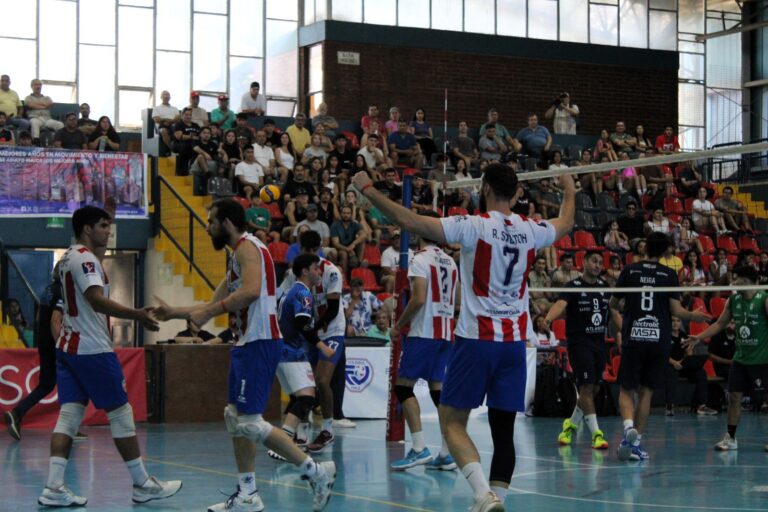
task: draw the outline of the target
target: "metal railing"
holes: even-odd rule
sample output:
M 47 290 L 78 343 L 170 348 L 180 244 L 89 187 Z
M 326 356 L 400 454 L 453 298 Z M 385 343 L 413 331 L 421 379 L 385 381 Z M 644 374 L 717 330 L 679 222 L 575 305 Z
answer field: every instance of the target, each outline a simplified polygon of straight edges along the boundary
M 0 297 L 5 301 L 9 299 L 9 271 L 12 267 L 17 274 L 26 292 L 33 303 L 33 322 L 28 321 L 29 327 L 36 329 L 38 325 L 37 318 L 40 307 L 40 299 L 24 273 L 8 251 L 3 240 L 0 238 Z M 36 345 L 37 336 L 35 332 L 32 345 Z M 5 311 L 2 311 L 3 316 L 2 321 L 8 321 L 5 317 Z M 7 306 L 4 301 L 3 306 Z
M 704 179 L 708 181 L 717 183 L 728 182 L 747 183 L 754 179 L 757 174 L 768 174 L 768 152 L 728 155 L 708 159 L 702 164 L 701 168 Z M 710 149 L 715 149 L 727 147 L 737 147 L 745 145 L 742 141 L 733 141 L 712 146 Z M 750 140 L 749 145 L 768 141 L 768 139 Z

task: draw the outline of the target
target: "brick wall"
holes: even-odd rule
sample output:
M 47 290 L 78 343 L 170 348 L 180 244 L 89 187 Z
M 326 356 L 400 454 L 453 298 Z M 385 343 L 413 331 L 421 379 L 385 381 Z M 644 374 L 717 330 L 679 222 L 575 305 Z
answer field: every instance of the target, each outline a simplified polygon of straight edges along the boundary
M 673 70 L 654 70 L 581 63 L 468 54 L 429 49 L 409 48 L 325 40 L 324 45 L 324 98 L 336 119 L 358 120 L 366 111 L 369 102 L 377 102 L 385 117 L 390 106 L 397 105 L 408 119 L 417 107 L 425 108 L 430 123 L 443 126 L 443 89 L 449 89 L 449 126 L 455 126 L 461 118 L 475 128 L 485 121 L 488 108 L 494 105 L 501 113 L 501 121 L 511 132 L 525 126 L 527 112 L 532 111 L 538 114 L 542 123 L 551 128 L 551 122 L 543 121 L 543 115 L 557 92 L 568 91 L 581 110 L 579 135 L 598 134 L 604 126 L 611 132 L 616 120 L 625 120 L 630 131 L 639 123 L 644 124 L 649 135 L 653 137 L 662 132 L 665 124 L 675 124 L 677 116 L 677 73 Z M 337 64 L 337 51 L 360 52 L 360 66 Z

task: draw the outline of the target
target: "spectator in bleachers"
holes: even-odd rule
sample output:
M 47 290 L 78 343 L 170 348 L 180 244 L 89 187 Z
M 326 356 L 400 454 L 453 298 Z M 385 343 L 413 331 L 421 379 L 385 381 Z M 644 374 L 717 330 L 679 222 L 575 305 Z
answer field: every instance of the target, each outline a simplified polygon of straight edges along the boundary
M 683 217 L 679 225 L 675 226 L 672 231 L 674 241 L 677 252 L 686 252 L 690 250 L 696 250 L 698 254 L 702 254 L 704 251 L 701 243 L 698 237 L 698 233 L 691 228 L 691 220 L 687 217 Z
M 635 143 L 633 146 L 634 151 L 638 153 L 644 153 L 648 148 L 652 148 L 655 146 L 650 139 L 646 136 L 643 125 L 637 125 L 635 132 Z
M 660 232 L 666 234 L 671 234 L 672 225 L 668 219 L 664 216 L 664 212 L 662 208 L 655 208 L 653 211 L 651 216 L 647 222 L 645 228 L 645 232 L 646 236 L 654 232 Z
M 562 287 L 567 283 L 581 276 L 580 272 L 574 268 L 574 257 L 570 254 L 566 253 L 561 256 L 560 261 L 560 266 L 553 271 L 551 275 L 552 285 L 554 287 Z
M 636 263 L 647 259 L 647 243 L 645 239 L 639 239 L 635 242 L 630 242 L 631 247 L 634 246 L 631 263 Z
M 541 159 L 546 159 L 553 140 L 551 135 L 546 127 L 538 124 L 538 116 L 534 113 L 528 114 L 528 125 L 517 133 L 515 139 L 522 145 L 524 152 L 530 156 Z
M 335 222 L 331 227 L 331 237 L 332 247 L 337 250 L 339 262 L 345 275 L 349 275 L 349 269 L 358 266 L 362 260 L 366 233 L 361 224 L 353 219 L 353 211 L 350 206 L 346 205 L 342 207 L 340 212 L 341 218 Z
M 223 141 L 220 143 L 218 151 L 219 160 L 223 165 L 226 170 L 226 175 L 231 181 L 234 177 L 234 170 L 237 164 L 241 162 L 243 158 L 239 144 L 237 142 L 237 136 L 235 131 L 231 129 L 226 131 Z
M 365 157 L 361 154 L 357 154 L 354 159 L 351 167 L 349 172 L 350 178 L 359 172 L 364 172 L 370 176 L 373 180 L 373 174 L 370 170 L 366 161 Z
M 664 197 L 671 194 L 671 190 L 674 183 L 674 176 L 666 166 L 660 165 L 641 166 L 639 171 L 645 178 L 647 185 L 647 194 L 652 197 L 652 201 L 661 206 Z M 655 156 L 653 148 L 649 148 L 641 158 L 649 158 Z
M 329 188 L 321 188 L 319 192 L 318 213 L 318 219 L 324 222 L 330 227 L 340 215 L 336 201 L 334 201 L 335 194 Z
M 382 252 L 381 261 L 381 284 L 386 293 L 393 294 L 395 285 L 395 275 L 399 267 L 400 253 L 400 244 L 401 238 L 400 231 L 396 230 L 391 233 L 388 247 Z M 408 247 L 408 259 L 409 263 L 413 257 L 413 251 Z
M 408 131 L 415 136 L 421 149 L 421 152 L 425 159 L 427 166 L 431 166 L 432 155 L 437 151 L 434 140 L 432 128 L 426 117 L 426 111 L 422 108 L 417 108 L 411 121 L 408 127 Z
M 565 169 L 569 167 L 562 159 L 562 154 L 560 150 L 555 150 L 552 154 L 552 161 L 547 169 L 552 170 L 556 170 Z
M 350 146 L 348 139 L 343 134 L 339 134 L 334 139 L 334 149 L 329 153 L 329 157 L 336 156 L 338 159 L 340 168 L 345 169 L 351 169 L 355 156 L 355 151 Z
M 377 119 L 371 119 L 368 129 L 362 136 L 360 140 L 360 144 L 363 149 L 367 146 L 369 138 L 376 135 L 376 146 L 382 153 L 387 158 L 389 153 L 388 144 L 388 133 Z
M 619 217 L 617 221 L 621 232 L 625 234 L 629 239 L 630 245 L 634 245 L 637 240 L 644 237 L 644 221 L 642 215 L 638 214 L 638 208 L 637 203 L 630 201 L 626 206 L 625 215 Z
M 292 199 L 298 197 L 300 191 L 304 191 L 310 198 L 314 198 L 318 194 L 314 193 L 310 194 L 310 192 L 315 192 L 314 188 L 308 180 L 307 177 L 307 170 L 300 164 L 295 166 L 292 176 L 289 177 L 287 181 L 283 186 L 281 196 L 284 204 L 288 204 Z
M 708 274 L 702 265 L 701 259 L 696 250 L 692 249 L 685 253 L 685 258 L 683 261 L 683 266 L 678 275 L 679 281 L 681 286 L 706 286 L 710 281 Z
M 530 340 L 532 345 L 537 348 L 553 348 L 559 346 L 559 341 L 551 330 L 547 324 L 545 317 L 546 313 L 539 313 L 533 318 L 534 328 L 534 339 Z
M 452 194 L 456 196 L 456 204 L 451 204 L 451 206 L 458 206 L 470 210 L 473 208 L 471 200 L 471 194 L 472 190 L 469 188 L 448 190 L 448 196 L 449 200 Z M 454 175 L 456 181 L 464 181 L 473 179 L 468 172 L 468 168 L 463 159 L 456 160 Z
M 612 287 L 615 287 L 619 276 L 621 273 L 623 267 L 621 258 L 616 255 L 612 255 L 609 259 L 609 268 L 604 271 L 602 275 L 603 279 Z
M 336 131 L 340 126 L 334 117 L 328 114 L 328 108 L 327 103 L 321 102 L 317 107 L 317 115 L 312 120 L 312 125 L 315 129 L 319 126 L 323 126 L 326 136 L 332 138 L 336 136 Z
M 31 134 L 27 131 L 21 131 L 18 137 L 18 141 L 17 145 L 21 147 L 32 147 L 32 139 Z
M 266 145 L 267 139 L 266 133 L 263 129 L 257 131 L 256 134 L 255 141 L 252 146 L 255 160 L 262 168 L 265 176 L 265 180 L 269 181 L 277 179 L 275 155 L 272 149 Z
M 612 191 L 622 194 L 624 193 L 623 186 L 623 181 L 620 174 L 617 169 L 612 169 L 608 171 L 601 173 L 598 180 L 602 182 L 601 191 Z M 610 157 L 605 153 L 600 156 L 600 163 L 610 163 Z
M 203 108 L 199 106 L 200 100 L 200 95 L 198 91 L 191 91 L 190 96 L 190 104 L 188 108 L 190 108 L 192 112 L 192 121 L 202 128 L 209 125 L 209 121 L 208 112 Z
M 294 228 L 292 234 L 292 241 L 297 240 L 299 227 L 304 225 L 308 226 L 311 230 L 316 232 L 320 235 L 322 247 L 326 248 L 326 257 L 329 257 L 327 248 L 330 246 L 330 226 L 318 219 L 318 213 L 319 213 L 317 204 L 309 203 L 306 207 L 306 218 L 298 223 Z
M 312 197 L 310 184 L 308 182 L 305 187 L 296 188 L 294 201 L 287 202 L 284 211 L 286 224 L 283 233 L 283 239 L 290 240 L 296 226 L 307 218 L 308 214 L 308 209 L 310 205 L 310 198 Z
M 487 123 L 483 134 L 480 138 L 478 144 L 481 158 L 487 161 L 499 161 L 510 151 L 503 141 L 503 138 L 497 134 L 497 126 L 491 123 Z
M 265 173 L 261 165 L 255 160 L 253 146 L 246 146 L 243 150 L 243 161 L 239 162 L 235 167 L 235 175 L 240 193 L 245 197 L 250 197 L 255 193 L 257 194 L 263 185 Z
M 207 125 L 211 131 L 211 141 L 218 147 L 223 139 L 223 133 L 219 126 L 212 124 Z
M 280 138 L 281 134 L 280 130 L 276 128 L 275 123 L 273 119 L 267 118 L 264 122 L 262 129 L 265 131 L 266 137 L 266 145 L 274 149 L 280 145 Z
M 680 147 L 677 135 L 674 134 L 674 128 L 671 126 L 666 126 L 663 134 L 660 135 L 656 138 L 655 145 L 656 152 L 663 155 L 675 153 L 680 151 Z
M 34 79 L 30 82 L 32 93 L 25 98 L 24 103 L 27 109 L 33 140 L 35 144 L 39 143 L 40 133 L 41 128 L 47 128 L 55 131 L 63 128 L 63 123 L 51 117 L 50 108 L 54 103 L 51 98 L 42 94 L 42 82 L 38 79 Z
M 210 123 L 220 127 L 224 131 L 232 129 L 234 126 L 236 117 L 234 112 L 229 107 L 229 98 L 227 94 L 218 95 L 218 107 L 213 110 L 210 115 Z
M 698 194 L 698 190 L 701 186 L 702 178 L 693 163 L 680 164 L 680 169 L 677 175 L 678 179 L 677 184 L 678 189 L 688 197 L 696 197 Z M 707 189 L 708 197 L 710 193 L 709 189 Z
M 398 176 L 397 171 L 393 168 L 387 168 L 384 174 L 384 180 L 382 181 L 375 182 L 375 188 L 390 198 L 393 201 L 400 203 L 402 202 L 402 186 L 397 183 Z
M 668 364 L 666 368 L 665 388 L 666 402 L 666 416 L 674 416 L 674 405 L 676 389 L 678 378 L 686 378 L 689 382 L 694 384 L 694 393 L 691 400 L 692 408 L 698 415 L 716 415 L 716 411 L 707 407 L 707 376 L 705 370 L 700 366 L 685 367 L 683 363 L 686 357 L 693 355 L 693 347 L 691 346 L 687 349 L 683 349 L 682 342 L 687 336 L 683 329 L 681 320 L 677 317 L 673 316 L 671 321 L 672 341 Z
M 666 266 L 673 270 L 675 273 L 679 273 L 683 267 L 683 262 L 675 253 L 675 249 L 674 245 L 669 245 L 666 250 L 662 257 L 658 259 L 659 264 Z
M 365 134 L 365 145 L 356 153 L 365 159 L 367 168 L 371 171 L 375 179 L 380 179 L 380 177 L 388 167 L 388 160 L 382 150 L 378 147 L 380 139 L 378 134 L 375 133 Z M 376 125 L 375 121 L 372 125 Z
M 107 116 L 101 116 L 98 121 L 97 129 L 91 134 L 88 140 L 88 147 L 93 150 L 110 152 L 119 150 L 121 141 L 120 137 L 114 128 L 109 117 Z
M 737 268 L 741 266 L 748 266 L 758 270 L 759 264 L 756 258 L 756 255 L 754 251 L 749 249 L 739 251 L 736 262 L 733 268 Z
M 305 225 L 298 228 L 296 240 L 291 243 L 288 248 L 285 257 L 286 263 L 291 264 L 296 257 L 301 253 L 301 245 L 298 239 L 305 233 L 312 230 L 307 226 Z M 322 249 L 319 250 L 318 255 L 322 255 Z
M 323 190 L 329 190 L 333 196 L 337 191 L 337 185 L 331 178 L 330 170 L 327 168 L 321 168 L 319 172 L 319 177 L 317 181 L 318 194 Z M 320 160 L 316 159 L 312 161 L 312 166 L 313 165 Z
M 620 231 L 618 222 L 614 220 L 610 222 L 609 227 L 604 237 L 604 244 L 606 248 L 611 251 L 629 251 L 630 249 L 628 236 L 624 233 Z
M 558 215 L 560 207 L 560 202 L 552 184 L 552 180 L 547 178 L 538 181 L 532 184 L 530 188 L 530 193 L 536 208 L 536 212 L 540 213 L 543 219 L 549 219 Z
M 605 155 L 608 157 L 608 161 L 618 161 L 618 157 L 611 142 L 609 134 L 606 129 L 602 129 L 594 151 L 593 158 L 596 160 L 602 160 L 602 156 Z
M 218 344 L 223 342 L 221 340 L 215 341 L 216 336 L 202 328 L 190 320 L 186 320 L 186 329 L 179 332 L 175 335 L 174 340 L 175 344 L 201 344 L 205 343 L 210 344 Z
M 412 134 L 408 132 L 408 125 L 404 120 L 400 120 L 398 124 L 398 130 L 388 136 L 387 141 L 391 158 L 394 165 L 404 165 L 415 168 L 421 169 L 423 160 L 421 152 L 421 148 L 416 137 Z
M 320 137 L 320 145 L 327 154 L 335 148 L 331 139 L 326 133 L 325 126 L 321 124 L 314 128 L 314 133 L 312 134 Z
M 578 182 L 582 191 L 590 192 L 594 198 L 602 192 L 602 187 L 603 183 L 596 173 L 585 173 L 580 175 L 579 174 Z M 581 158 L 575 164 L 576 167 L 588 166 L 593 165 L 592 158 L 592 151 L 589 149 L 584 149 L 581 153 Z
M 84 150 L 88 148 L 87 136 L 77 128 L 77 114 L 72 112 L 67 114 L 66 113 L 64 127 L 56 131 L 53 143 L 54 147 L 72 150 Z
M 180 113 L 178 109 L 170 105 L 171 94 L 167 91 L 161 91 L 161 104 L 154 107 L 152 113 L 154 122 L 162 140 L 170 150 L 173 148 L 173 135 L 175 131 L 174 127 L 181 119 Z
M 88 137 L 97 128 L 98 122 L 90 118 L 90 107 L 88 103 L 82 103 L 79 107 L 79 111 L 80 117 L 77 121 L 77 125 L 78 129 L 82 132 Z
M 248 92 L 244 93 L 241 99 L 240 112 L 249 116 L 261 116 L 265 114 L 267 109 L 266 100 L 264 96 L 260 94 L 260 86 L 259 82 L 255 81 L 250 84 L 250 88 Z
M 372 120 L 376 120 L 379 124 L 379 126 L 384 127 L 384 122 L 379 116 L 379 112 L 378 105 L 374 104 L 370 104 L 368 107 L 367 114 L 361 117 L 361 128 L 365 134 L 369 132 L 370 124 Z
M 382 214 L 351 185 L 345 192 L 343 204 L 339 207 L 347 206 L 352 209 L 352 213 L 351 218 L 360 224 L 365 234 L 366 241 L 374 240 L 377 245 L 380 243 L 382 229 L 387 229 L 389 228 L 376 220 L 385 220 Z M 341 217 L 340 213 L 335 222 L 339 221 Z M 370 224 L 367 217 L 370 216 Z
M 24 330 L 29 328 L 29 326 L 23 315 L 19 301 L 14 298 L 9 298 L 6 302 L 4 310 L 3 320 L 14 327 L 18 333 L 19 339 L 23 339 L 23 334 Z
M 426 180 L 416 174 L 413 181 L 411 204 L 411 209 L 418 212 L 433 210 L 433 195 L 431 189 Z
M 11 80 L 8 74 L 3 74 L 0 78 L 0 112 L 6 113 L 6 121 L 8 125 L 25 131 L 30 129 L 30 125 L 29 121 L 23 118 L 23 105 L 18 95 L 14 90 L 10 89 Z
M 616 131 L 610 135 L 610 139 L 614 149 L 617 153 L 621 151 L 631 152 L 636 143 L 636 139 L 626 132 L 626 127 L 624 121 L 618 121 L 616 124 Z
M 189 165 L 196 155 L 192 149 L 195 143 L 199 138 L 200 126 L 191 121 L 192 112 L 187 107 L 182 111 L 181 120 L 174 125 L 174 141 L 172 149 L 177 154 L 176 161 L 176 175 L 188 175 Z
M 322 140 L 318 133 L 310 136 L 310 146 L 303 151 L 301 161 L 303 165 L 309 165 L 311 161 L 316 158 L 320 159 L 320 168 L 324 167 L 328 152 L 321 145 Z
M 339 191 L 345 190 L 349 180 L 349 175 L 348 170 L 341 167 L 339 159 L 337 156 L 329 154 L 325 169 L 328 173 L 329 178 L 333 185 L 332 189 L 334 196 L 338 196 Z
M 548 288 L 552 286 L 552 281 L 550 277 L 547 273 L 548 264 L 544 256 L 539 255 L 535 258 L 532 270 L 528 275 L 528 286 L 531 288 Z M 536 314 L 545 314 L 552 307 L 554 295 L 544 292 L 530 292 L 530 299 L 533 309 Z
M 347 320 L 347 337 L 360 336 L 364 336 L 365 334 L 372 325 L 373 314 L 385 305 L 372 293 L 363 289 L 363 283 L 361 279 L 355 278 L 350 281 L 350 292 L 346 293 L 342 296 L 342 306 L 345 310 L 345 316 Z
M 733 198 L 733 188 L 729 186 L 723 187 L 723 195 L 715 201 L 715 208 L 722 213 L 726 226 L 733 231 L 752 231 L 752 229 L 746 209 L 741 202 Z
M 255 129 L 248 124 L 248 115 L 243 113 L 239 113 L 236 115 L 235 126 L 235 131 L 239 142 L 244 139 L 246 141 L 244 145 L 252 145 L 255 139 Z
M 286 128 L 286 132 L 290 137 L 296 157 L 302 159 L 304 151 L 311 145 L 311 133 L 304 127 L 306 120 L 306 116 L 299 112 L 294 119 L 294 123 Z
M 5 112 L 0 111 L 0 146 L 15 146 L 15 140 L 13 131 L 7 128 L 7 118 Z
M 570 95 L 566 92 L 562 92 L 554 100 L 551 105 L 545 113 L 545 118 L 550 119 L 554 118 L 553 123 L 553 132 L 557 134 L 577 135 L 577 118 L 580 113 L 578 106 L 570 102 Z
M 692 208 L 693 212 L 692 219 L 697 230 L 702 231 L 708 230 L 710 227 L 715 230 L 718 235 L 724 234 L 728 232 L 724 221 L 722 213 L 717 210 L 712 202 L 707 199 L 707 189 L 701 186 L 698 191 L 697 199 L 693 201 Z
M 629 192 L 634 192 L 638 198 L 643 196 L 646 192 L 647 184 L 645 177 L 640 173 L 636 167 L 633 166 L 624 168 L 621 172 L 621 178 L 624 191 Z M 620 161 L 626 161 L 630 160 L 630 155 L 625 151 L 621 151 L 618 156 Z
M 365 334 L 366 337 L 385 340 L 385 345 L 389 345 L 390 341 L 390 316 L 384 307 L 376 311 L 374 325 L 367 330 Z
M 208 178 L 218 176 L 219 163 L 217 159 L 218 153 L 218 145 L 211 140 L 211 131 L 210 127 L 206 126 L 201 128 L 199 138 L 194 144 L 192 148 L 196 155 L 189 170 L 193 173 L 201 173 L 203 178 L 203 183 L 207 183 Z M 249 197 L 250 193 L 245 196 Z
M 469 137 L 468 132 L 468 125 L 466 121 L 460 121 L 458 125 L 458 135 L 451 141 L 452 153 L 456 162 L 463 160 L 467 168 L 470 168 L 477 165 L 480 156 L 473 138 Z
M 488 128 L 493 125 L 495 129 L 495 135 L 499 137 L 504 145 L 514 151 L 519 152 L 522 147 L 519 141 L 514 138 L 505 126 L 499 123 L 500 114 L 496 108 L 490 108 L 488 112 L 488 121 L 480 126 L 479 135 L 481 138 L 485 135 Z M 503 153 L 507 153 L 506 149 Z M 482 153 L 482 147 L 480 149 Z
M 384 127 L 387 133 L 390 134 L 396 132 L 398 128 L 398 124 L 401 116 L 401 113 L 398 107 L 394 106 L 389 109 L 389 119 L 385 122 Z
M 287 182 L 289 176 L 294 169 L 296 161 L 294 149 L 290 137 L 287 133 L 282 133 L 280 137 L 280 145 L 274 148 L 274 159 L 277 166 L 280 182 L 285 183 Z

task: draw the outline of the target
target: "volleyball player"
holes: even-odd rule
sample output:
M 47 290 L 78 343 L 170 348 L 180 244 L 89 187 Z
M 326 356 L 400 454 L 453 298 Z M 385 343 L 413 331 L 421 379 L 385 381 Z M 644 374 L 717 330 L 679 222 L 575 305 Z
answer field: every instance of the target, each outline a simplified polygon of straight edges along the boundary
M 613 293 L 608 307 L 618 311 L 622 298 L 624 302 L 623 316 L 620 320 L 622 329 L 621 362 L 617 381 L 620 387 L 619 406 L 624 428 L 623 438 L 617 451 L 619 460 L 646 460 L 650 456 L 641 448 L 641 440 L 650 412 L 653 390 L 665 373 L 671 345 L 671 315 L 690 321 L 705 321 L 710 318 L 706 313 L 686 310 L 680 303 L 680 295 L 676 292 L 655 292 L 649 289 L 659 287 L 679 287 L 676 272 L 658 262 L 672 243 L 666 233 L 654 232 L 647 237 L 647 259 L 627 266 L 621 272 L 617 281 L 617 288 L 627 287 L 648 288 L 649 291 L 627 293 L 619 291 Z M 637 396 L 637 406 L 635 406 L 635 392 Z
M 266 246 L 254 236 L 248 233 L 244 210 L 240 204 L 231 199 L 223 199 L 213 202 L 208 211 L 208 233 L 215 249 L 220 250 L 227 246 L 233 251 L 227 266 L 226 278 L 217 286 L 210 303 L 185 307 L 172 307 L 158 299 L 159 305 L 154 312 L 159 319 L 183 318 L 202 326 L 214 316 L 224 313 L 234 314 L 237 319 L 235 330 L 240 337 L 231 351 L 228 400 L 224 413 L 226 429 L 233 437 L 233 444 L 238 471 L 238 489 L 224 502 L 211 506 L 208 510 L 213 512 L 233 510 L 258 512 L 264 507 L 255 484 L 255 455 L 258 442 L 283 456 L 300 469 L 305 479 L 309 480 L 314 495 L 313 510 L 322 510 L 328 504 L 336 473 L 335 465 L 332 461 L 317 463 L 303 452 L 282 429 L 276 429 L 261 416 L 267 405 L 274 376 L 282 354 L 283 342 L 277 321 L 274 263 Z
M 48 482 L 38 500 L 38 504 L 49 507 L 83 506 L 88 502 L 85 497 L 75 495 L 64 483 L 64 476 L 74 437 L 83 419 L 87 402 L 92 401 L 95 407 L 106 411 L 114 442 L 131 475 L 133 482 L 132 500 L 137 504 L 173 496 L 181 489 L 182 482 L 178 480 L 164 482 L 148 475 L 143 463 L 136 434 L 132 408 L 128 400 L 122 368 L 113 350 L 107 317 L 135 320 L 149 330 L 158 331 L 158 325 L 151 315 L 151 308 L 135 309 L 123 306 L 109 298 L 109 281 L 101 263 L 111 231 L 111 215 L 104 210 L 93 206 L 86 206 L 73 213 L 72 222 L 76 243 L 68 248 L 59 263 L 59 279 L 63 285 L 64 315 L 56 346 L 58 396 L 61 407 L 51 440 Z
M 569 361 L 577 381 L 579 397 L 571 417 L 564 420 L 562 430 L 558 437 L 559 445 L 568 445 L 572 443 L 573 435 L 585 420 L 590 431 L 593 449 L 608 449 L 608 443 L 598 424 L 594 400 L 606 363 L 607 355 L 605 340 L 606 326 L 608 322 L 608 298 L 605 292 L 579 292 L 579 288 L 592 287 L 608 288 L 608 284 L 600 277 L 603 267 L 603 256 L 599 251 L 591 250 L 586 252 L 583 262 L 584 269 L 582 276 L 565 284 L 574 292 L 562 293 L 545 317 L 548 324 L 565 314 L 566 318 L 566 336 Z
M 391 464 L 393 470 L 404 470 L 425 463 L 427 469 L 452 470 L 458 467 L 450 453 L 444 436 L 439 454 L 434 458 L 426 446 L 422 429 L 419 404 L 412 389 L 419 378 L 427 380 L 433 402 L 439 407 L 442 384 L 453 337 L 458 275 L 458 271 L 454 260 L 437 247 L 434 241 L 418 237 L 419 250 L 415 253 L 408 270 L 411 292 L 407 306 L 389 333 L 393 341 L 398 338 L 401 329 L 410 324 L 410 330 L 404 341 L 395 388 L 395 393 L 401 404 L 411 435 L 413 445 L 406 457 Z M 428 211 L 420 215 L 436 218 L 440 218 L 436 212 Z
M 727 304 L 717 321 L 697 335 L 687 337 L 685 344 L 691 346 L 724 330 L 732 318 L 736 324 L 736 349 L 728 377 L 729 405 L 728 403 L 727 431 L 722 440 L 715 445 L 715 449 L 719 451 L 737 450 L 736 430 L 740 419 L 742 397 L 745 392 L 756 391 L 765 391 L 765 384 L 768 380 L 768 293 L 764 290 L 746 290 L 737 292 L 729 297 Z M 749 265 L 743 265 L 734 269 L 734 279 L 732 284 L 740 286 L 753 285 L 758 282 L 758 271 Z M 768 452 L 768 444 L 764 449 Z
M 441 426 L 452 455 L 475 493 L 472 512 L 501 511 L 515 465 L 514 426 L 517 411 L 523 411 L 526 379 L 525 341 L 533 336 L 528 307 L 527 275 L 538 249 L 549 246 L 572 229 L 574 221 L 575 193 L 573 178 L 568 175 L 560 176 L 560 183 L 565 192 L 559 217 L 546 221 L 533 221 L 512 213 L 510 207 L 518 182 L 516 173 L 505 165 L 496 163 L 486 167 L 482 178 L 480 204 L 481 216 L 455 216 L 439 219 L 421 216 L 399 205 L 377 191 L 366 173 L 358 173 L 353 179 L 356 188 L 388 218 L 405 230 L 438 243 L 459 243 L 462 247 L 460 255 L 461 283 L 461 312 L 455 332 L 456 342 L 450 354 L 442 391 L 439 411 Z M 466 429 L 470 411 L 482 404 L 486 398 L 494 450 L 489 481 L 483 473 L 478 452 Z

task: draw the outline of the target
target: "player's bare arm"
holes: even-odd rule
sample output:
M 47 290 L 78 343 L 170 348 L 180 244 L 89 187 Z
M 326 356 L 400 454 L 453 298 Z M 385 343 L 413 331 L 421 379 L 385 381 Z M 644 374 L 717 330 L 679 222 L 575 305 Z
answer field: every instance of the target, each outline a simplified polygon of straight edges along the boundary
M 138 309 L 128 308 L 104 296 L 102 287 L 98 286 L 91 286 L 85 291 L 84 296 L 94 310 L 98 313 L 104 314 L 113 317 L 137 321 L 148 330 L 155 331 L 159 330 L 158 322 L 152 317 L 153 308 L 150 307 Z
M 564 174 L 559 177 L 559 182 L 564 192 L 563 199 L 558 217 L 548 221 L 556 228 L 556 235 L 555 239 L 557 240 L 570 233 L 574 226 L 575 220 L 575 195 L 576 193 L 574 181 L 572 175 Z

